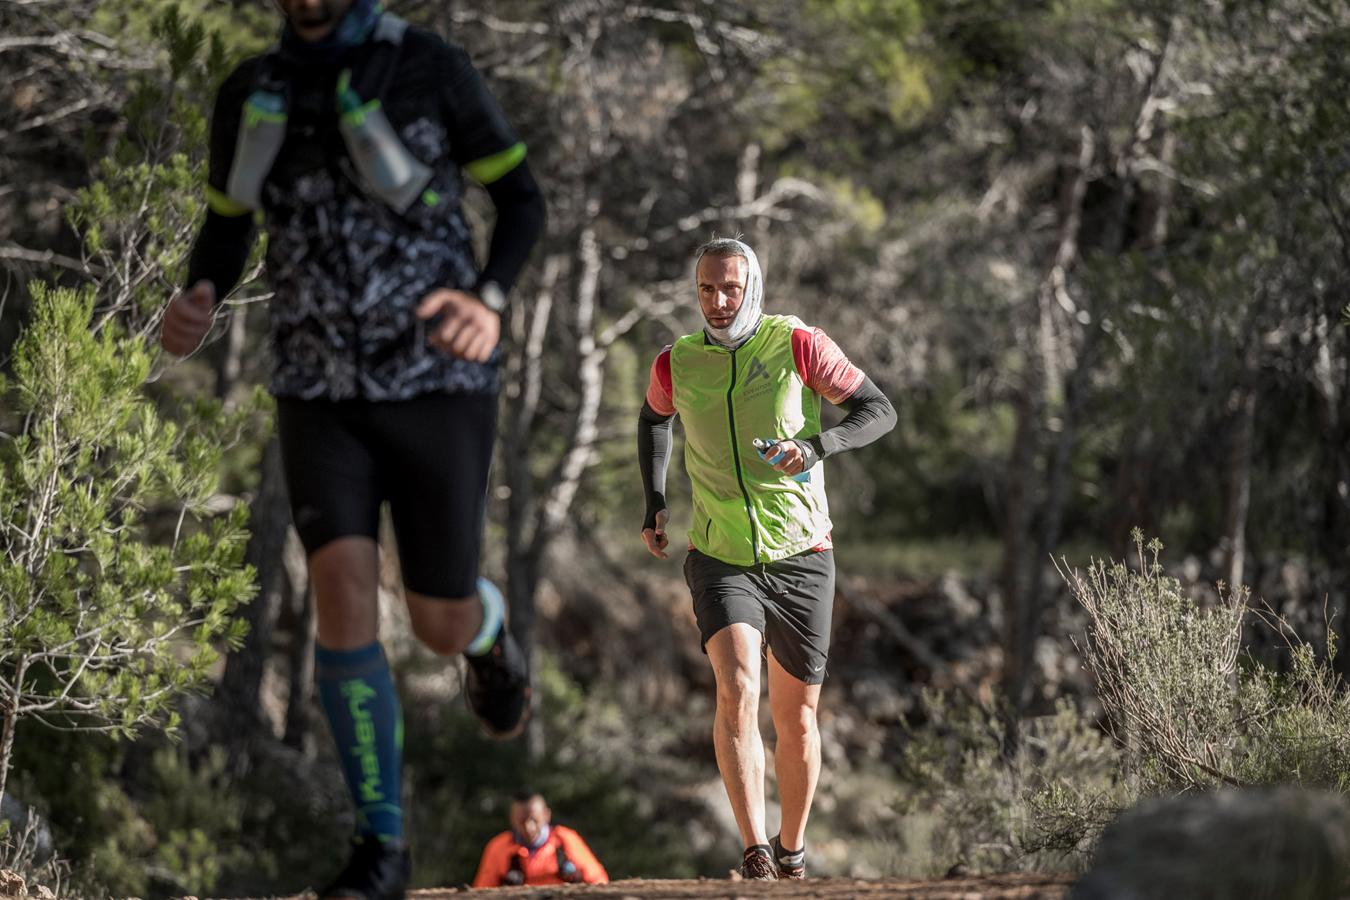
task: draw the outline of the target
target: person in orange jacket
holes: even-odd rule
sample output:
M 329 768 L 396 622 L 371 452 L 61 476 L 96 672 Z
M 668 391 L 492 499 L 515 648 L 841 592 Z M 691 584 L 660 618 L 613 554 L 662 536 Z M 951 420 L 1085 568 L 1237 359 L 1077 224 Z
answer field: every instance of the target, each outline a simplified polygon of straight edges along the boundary
M 510 809 L 511 829 L 495 836 L 485 846 L 477 873 L 472 884 L 474 888 L 487 887 L 573 883 L 606 884 L 609 880 L 607 872 L 578 833 L 564 825 L 551 825 L 551 812 L 542 795 L 532 791 L 522 791 L 516 795 Z

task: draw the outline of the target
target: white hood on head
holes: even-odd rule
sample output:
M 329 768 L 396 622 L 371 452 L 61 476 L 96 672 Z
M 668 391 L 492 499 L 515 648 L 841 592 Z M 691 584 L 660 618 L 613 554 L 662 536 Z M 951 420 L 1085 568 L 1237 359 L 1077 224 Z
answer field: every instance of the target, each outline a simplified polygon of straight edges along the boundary
M 728 349 L 736 349 L 753 335 L 763 315 L 763 283 L 761 269 L 754 251 L 741 241 L 733 241 L 743 253 L 747 263 L 747 275 L 742 302 L 732 323 L 724 328 L 716 328 L 705 321 L 704 333 L 716 343 Z M 694 261 L 694 278 L 697 297 L 697 271 L 704 254 L 700 254 Z

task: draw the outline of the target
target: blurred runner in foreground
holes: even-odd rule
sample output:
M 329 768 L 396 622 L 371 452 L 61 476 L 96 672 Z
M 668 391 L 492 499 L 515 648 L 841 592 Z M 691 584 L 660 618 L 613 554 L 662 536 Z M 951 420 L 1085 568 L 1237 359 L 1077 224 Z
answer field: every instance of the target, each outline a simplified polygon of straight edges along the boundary
M 434 652 L 468 657 L 467 701 L 490 734 L 504 738 L 520 732 L 528 712 L 530 688 L 526 662 L 505 627 L 502 594 L 478 575 L 487 482 L 497 419 L 499 313 L 543 225 L 543 198 L 524 160 L 525 150 L 463 50 L 384 11 L 375 0 L 277 0 L 287 20 L 277 47 L 240 65 L 222 84 L 212 118 L 206 219 L 193 249 L 186 288 L 166 307 L 161 338 L 165 350 L 182 356 L 196 349 L 211 326 L 215 305 L 235 287 L 248 258 L 259 216 L 267 231 L 266 277 L 276 296 L 271 305 L 272 391 L 293 519 L 306 550 L 318 621 L 317 686 L 356 809 L 357 825 L 349 863 L 321 896 L 390 900 L 404 897 L 411 866 L 404 840 L 401 791 L 402 717 L 394 684 L 378 636 L 378 528 L 381 504 L 389 502 L 413 631 Z M 478 271 L 461 205 L 461 168 L 485 186 L 498 212 L 486 262 Z

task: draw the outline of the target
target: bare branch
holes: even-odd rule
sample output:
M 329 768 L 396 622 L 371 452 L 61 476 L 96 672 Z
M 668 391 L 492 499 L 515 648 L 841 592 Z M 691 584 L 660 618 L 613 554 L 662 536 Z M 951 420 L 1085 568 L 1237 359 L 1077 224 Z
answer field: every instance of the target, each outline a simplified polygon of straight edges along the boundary
M 93 32 L 61 32 L 54 35 L 25 35 L 0 38 L 0 56 L 11 50 L 20 50 L 32 48 L 53 50 L 67 57 L 109 68 L 137 70 L 153 70 L 158 64 L 151 58 L 130 58 L 114 51 L 115 45 L 106 37 Z M 89 44 L 106 49 L 91 49 L 80 42 Z
M 44 265 L 54 265 L 76 271 L 92 279 L 100 277 L 104 274 L 101 268 L 91 263 L 87 263 L 49 250 L 45 251 L 32 250 L 12 243 L 0 244 L 0 259 L 16 260 Z
M 649 236 L 639 237 L 628 245 L 635 250 L 644 250 L 654 244 L 659 244 L 702 227 L 711 222 L 740 220 L 761 217 L 789 221 L 793 215 L 779 207 L 791 200 L 804 199 L 823 205 L 831 204 L 830 196 L 817 185 L 803 179 L 792 177 L 784 177 L 776 180 L 768 191 L 748 203 L 731 206 L 709 207 L 683 217 L 672 225 L 653 231 Z
M 14 129 L 7 131 L 0 131 L 0 141 L 9 138 L 17 134 L 41 127 L 68 117 L 94 105 L 94 101 L 88 97 L 84 97 L 78 100 L 52 112 L 26 121 Z
M 451 20 L 455 25 L 475 24 L 499 33 L 517 35 L 524 34 L 547 35 L 552 31 L 548 23 L 536 22 L 520 22 L 505 20 L 487 13 L 465 9 L 457 4 L 451 15 Z

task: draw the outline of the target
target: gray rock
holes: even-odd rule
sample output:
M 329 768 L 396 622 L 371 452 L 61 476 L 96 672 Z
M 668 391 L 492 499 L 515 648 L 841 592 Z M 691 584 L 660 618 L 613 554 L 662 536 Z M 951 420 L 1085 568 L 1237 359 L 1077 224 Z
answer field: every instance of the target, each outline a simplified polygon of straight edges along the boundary
M 1350 805 L 1337 795 L 1290 788 L 1215 791 L 1211 793 L 1145 801 L 1120 816 L 1105 831 L 1095 852 L 1092 869 L 1072 888 L 1071 900 L 1142 900 L 1165 897 L 1205 900 L 1223 898 L 1302 900 L 1340 897 L 1348 875 L 1347 856 L 1350 851 Z

